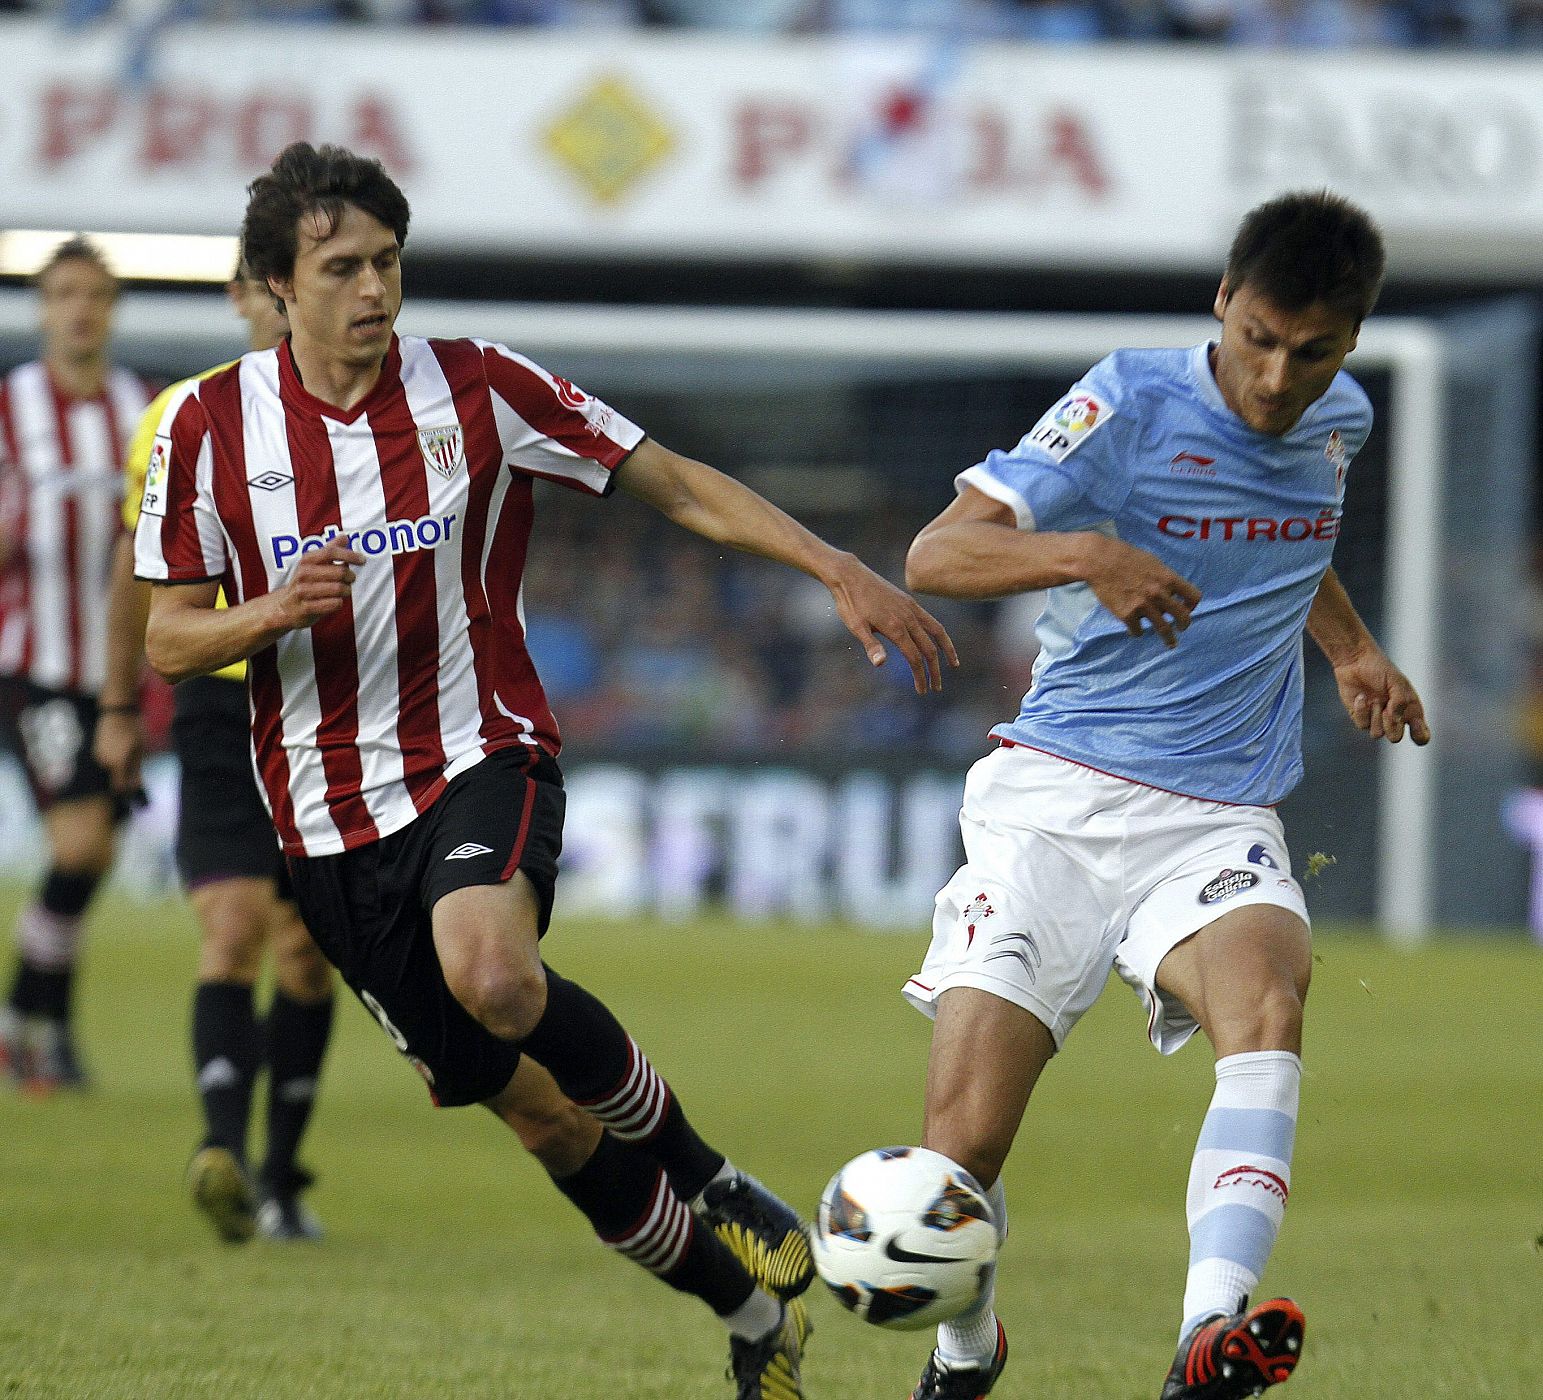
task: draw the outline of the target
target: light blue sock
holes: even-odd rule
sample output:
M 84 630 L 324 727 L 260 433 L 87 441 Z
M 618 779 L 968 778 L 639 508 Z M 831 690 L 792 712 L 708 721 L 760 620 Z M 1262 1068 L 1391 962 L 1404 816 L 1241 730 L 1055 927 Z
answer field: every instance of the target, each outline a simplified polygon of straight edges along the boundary
M 1180 1339 L 1209 1315 L 1235 1313 L 1257 1284 L 1273 1247 L 1289 1195 L 1291 1162 L 1298 1112 L 1301 1060 L 1289 1051 L 1265 1051 L 1227 1056 L 1216 1063 L 1217 1086 L 1199 1136 L 1189 1178 L 1187 1208 L 1191 1244 Z

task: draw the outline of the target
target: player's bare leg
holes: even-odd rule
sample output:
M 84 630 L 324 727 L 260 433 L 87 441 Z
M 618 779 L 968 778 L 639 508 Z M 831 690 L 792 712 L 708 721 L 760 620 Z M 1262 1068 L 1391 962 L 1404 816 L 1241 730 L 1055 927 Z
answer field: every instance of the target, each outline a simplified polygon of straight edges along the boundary
M 725 1322 L 731 1334 L 731 1368 L 739 1396 L 760 1400 L 763 1393 L 797 1399 L 802 1346 L 810 1329 L 801 1302 L 781 1303 L 760 1288 L 729 1249 L 709 1230 L 701 1228 L 655 1158 L 611 1131 L 567 1095 L 551 1072 L 526 1052 L 506 1090 L 485 1105 L 513 1129 L 525 1147 L 544 1165 L 557 1187 L 583 1212 L 602 1241 L 677 1289 L 702 1298 Z M 473 936 L 457 950 L 501 956 L 496 935 L 485 922 L 478 930 L 474 917 L 522 909 L 530 914 L 529 931 L 534 942 L 536 899 L 522 876 L 516 887 L 476 887 L 447 895 L 435 908 L 436 946 L 459 947 L 453 927 L 441 938 L 440 911 L 454 900 L 462 907 L 450 909 L 454 917 L 473 912 Z M 445 977 L 453 990 L 472 981 L 486 992 L 524 986 L 519 952 L 510 950 L 510 964 L 477 981 L 464 961 Z M 513 899 L 467 901 L 456 897 L 490 888 L 508 891 Z M 524 1019 L 518 1011 L 503 1010 L 499 1016 Z
M 11 1072 L 27 1088 L 44 1093 L 56 1088 L 84 1088 L 88 1080 L 76 1050 L 72 1024 L 74 983 L 86 910 L 113 859 L 115 844 L 113 805 L 104 794 L 53 803 L 42 815 L 49 850 L 50 868 L 36 897 L 19 915 L 17 927 L 17 968 L 5 1014 L 4 1059 Z
M 1300 1354 L 1304 1326 L 1301 1312 L 1288 1298 L 1247 1306 L 1273 1247 L 1288 1197 L 1300 1084 L 1303 1008 L 1312 972 L 1309 927 L 1293 912 L 1268 904 L 1232 910 L 1168 952 L 1157 970 L 1159 990 L 1183 1002 L 1211 1040 L 1217 1055 L 1217 1086 L 1192 1164 L 1187 1201 L 1191 1247 L 1178 1354 L 1162 1391 L 1163 1400 L 1232 1400 L 1288 1378 Z
M 1047 1026 L 1018 1005 L 977 988 L 955 987 L 939 996 L 929 1061 L 923 1145 L 963 1165 L 987 1189 L 1000 1239 L 1006 1235 L 1006 1201 L 999 1177 L 1035 1084 L 1056 1048 Z M 994 1313 L 994 1287 L 988 1284 L 978 1305 L 938 1330 L 938 1342 L 912 1400 L 976 1400 L 989 1392 L 1006 1363 L 1006 1335 Z
M 257 1172 L 259 1192 L 258 1229 L 265 1238 L 279 1242 L 320 1239 L 321 1226 L 299 1197 L 315 1180 L 296 1158 L 313 1109 L 321 1068 L 331 1031 L 334 1007 L 334 974 L 292 902 L 270 894 L 268 937 L 274 968 L 274 994 L 263 1023 L 263 1060 L 268 1076 L 267 1132 L 264 1159 Z

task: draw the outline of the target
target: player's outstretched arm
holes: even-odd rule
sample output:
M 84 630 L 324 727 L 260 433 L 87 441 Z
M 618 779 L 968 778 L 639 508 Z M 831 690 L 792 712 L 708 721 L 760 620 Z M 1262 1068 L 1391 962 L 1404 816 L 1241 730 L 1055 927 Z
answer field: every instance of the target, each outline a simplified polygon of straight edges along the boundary
M 1373 738 L 1399 742 L 1407 729 L 1417 746 L 1429 743 L 1432 736 L 1419 695 L 1411 682 L 1394 666 L 1367 629 L 1331 567 L 1321 583 L 1308 616 L 1307 629 L 1332 666 L 1340 696 L 1355 725 Z
M 133 537 L 125 532 L 117 541 L 110 568 L 107 607 L 107 648 L 105 681 L 99 698 L 100 712 L 93 741 L 94 756 L 109 775 L 115 793 L 133 793 L 140 788 L 140 769 L 143 752 L 143 732 L 137 705 L 141 672 L 144 662 L 144 640 L 149 611 L 151 586 L 135 578 Z
M 984 600 L 1085 581 L 1099 600 L 1136 637 L 1149 630 L 1172 648 L 1201 598 L 1200 591 L 1149 552 L 1094 532 L 1062 532 L 1019 529 L 1011 507 L 967 485 L 950 505 L 915 537 L 907 558 L 907 584 L 915 590 L 959 599 Z
M 942 689 L 942 659 L 956 667 L 959 660 L 945 628 L 904 591 L 887 582 L 851 554 L 834 548 L 743 484 L 702 463 L 683 457 L 646 438 L 619 469 L 617 484 L 681 526 L 715 542 L 789 564 L 818 579 L 830 590 L 840 619 L 863 646 L 872 665 L 883 665 L 885 654 L 880 635 L 897 646 L 911 668 L 917 693 Z
M 259 652 L 289 632 L 310 627 L 343 608 L 350 598 L 355 568 L 366 561 L 339 539 L 304 555 L 282 587 L 245 603 L 217 611 L 218 580 L 162 585 L 153 588 L 145 646 L 151 666 L 171 683 L 216 671 Z

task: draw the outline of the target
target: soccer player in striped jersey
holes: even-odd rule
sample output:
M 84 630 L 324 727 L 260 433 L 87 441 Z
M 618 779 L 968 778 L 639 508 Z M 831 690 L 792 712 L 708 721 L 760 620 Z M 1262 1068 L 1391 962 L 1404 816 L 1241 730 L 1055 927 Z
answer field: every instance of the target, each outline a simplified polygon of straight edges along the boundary
M 242 235 L 246 261 L 285 305 L 292 333 L 281 345 L 188 386 L 169 403 L 151 452 L 135 547 L 138 574 L 155 582 L 146 642 L 151 665 L 174 682 L 247 659 L 257 768 L 308 928 L 441 1105 L 481 1103 L 508 1122 L 605 1241 L 674 1287 L 702 1298 L 727 1325 L 738 1400 L 797 1400 L 812 1262 L 798 1216 L 699 1137 L 667 1083 L 600 1000 L 544 963 L 540 941 L 551 917 L 563 813 L 558 730 L 523 642 L 521 577 L 533 530 L 532 481 L 540 477 L 602 498 L 618 485 L 697 534 L 801 568 L 829 586 L 838 613 L 877 665 L 885 636 L 905 655 L 919 691 L 935 688 L 952 647 L 942 627 L 906 595 L 732 479 L 663 448 L 612 408 L 498 343 L 396 336 L 408 203 L 377 162 L 296 144 L 253 184 Z
M 186 1174 L 192 1199 L 226 1242 L 241 1243 L 257 1232 L 279 1242 L 320 1238 L 320 1225 L 300 1197 L 314 1180 L 296 1159 L 310 1117 L 332 1022 L 333 980 L 330 967 L 302 923 L 290 896 L 287 871 L 252 771 L 244 661 L 210 675 L 191 679 L 176 687 L 173 736 L 180 769 L 177 864 L 199 922 L 201 937 L 191 1025 L 195 1080 L 205 1119 L 205 1132 Z M 134 579 L 133 538 L 156 428 L 177 384 L 164 391 L 144 414 L 124 462 L 123 520 L 109 593 L 107 670 L 94 751 L 120 794 L 139 789 L 143 737 L 138 705 L 150 587 Z M 286 334 L 288 322 L 266 287 L 240 265 L 226 290 L 247 327 L 252 350 L 270 349 Z M 256 1077 L 267 1071 L 266 1153 L 253 1184 L 247 1166 L 248 1124 Z M 275 982 L 272 1001 L 261 1021 L 254 1011 L 254 989 L 266 953 L 271 948 Z
M 907 563 L 912 585 L 961 599 L 1049 589 L 1038 632 L 1044 645 L 1017 719 L 993 731 L 1002 746 L 971 768 L 961 815 L 967 862 L 938 895 L 928 958 L 904 994 L 934 1020 L 923 1143 L 959 1162 L 990 1188 L 1003 1234 L 1007 1223 L 999 1173 L 1040 1072 L 1115 971 L 1143 997 L 1152 1044 L 1168 1055 L 1201 1029 L 1215 1050 L 1215 1088 L 1192 1161 L 1186 1205 L 1191 1237 L 1177 1355 L 1161 1389 L 1162 1400 L 1237 1400 L 1290 1378 L 1301 1351 L 1304 1315 L 1289 1298 L 1251 1303 L 1289 1200 L 1301 1071 L 1303 1009 L 1312 963 L 1308 915 L 1274 807 L 1300 780 L 1304 633 L 1325 653 L 1352 721 L 1374 739 L 1431 738 L 1419 697 L 1364 626 L 1331 567 L 1349 466 L 1372 426 L 1368 398 L 1342 367 L 1375 300 L 1385 264 L 1381 237 L 1363 212 L 1332 194 L 1285 195 L 1250 212 L 1237 232 L 1213 309 L 1222 326 L 1217 341 L 1174 351 L 1119 351 L 1099 363 L 1009 451 L 995 452 L 957 477 L 957 499 L 915 538 Z M 944 1328 L 912 1400 L 981 1400 L 1006 1363 L 1006 1338 L 988 1297 Z
M 45 827 L 49 864 L 40 888 L 17 919 L 15 969 L 7 1002 L 0 1009 L 0 1070 L 34 1092 L 87 1085 L 72 1026 L 73 993 L 84 915 L 116 851 L 116 825 L 125 811 L 90 749 L 104 673 L 106 620 L 102 603 L 119 526 L 120 468 L 127 440 L 151 393 L 140 377 L 110 362 L 108 349 L 119 284 L 101 252 L 85 238 L 60 244 L 37 275 L 42 334 L 42 357 L 12 370 L 0 383 L 0 721 L 22 760 Z

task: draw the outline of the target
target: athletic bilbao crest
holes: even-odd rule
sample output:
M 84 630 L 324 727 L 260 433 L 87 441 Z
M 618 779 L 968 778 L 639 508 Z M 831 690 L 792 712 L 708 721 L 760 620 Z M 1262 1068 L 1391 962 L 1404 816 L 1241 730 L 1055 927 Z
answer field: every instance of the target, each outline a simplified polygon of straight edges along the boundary
M 462 428 L 458 425 L 447 427 L 420 429 L 418 433 L 421 451 L 426 464 L 447 479 L 452 478 L 464 459 Z

